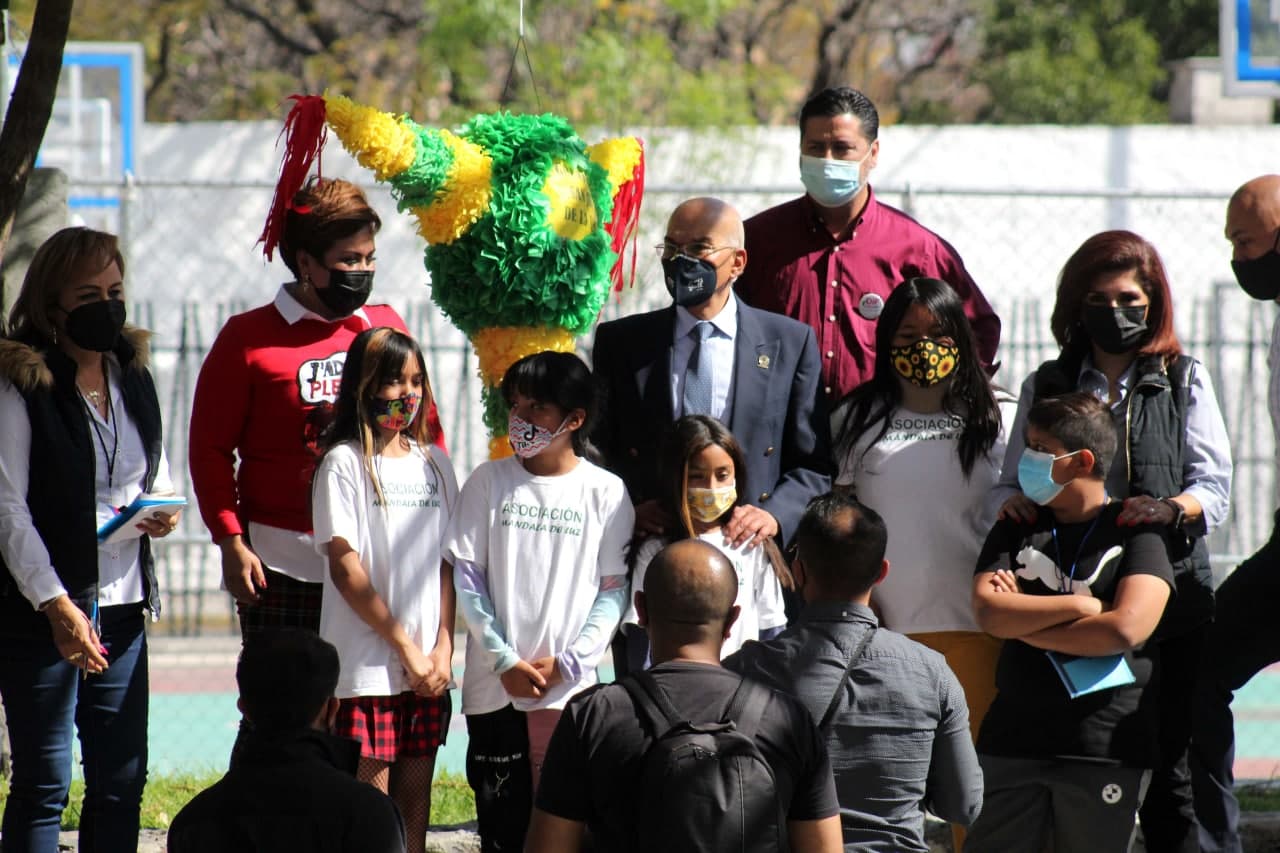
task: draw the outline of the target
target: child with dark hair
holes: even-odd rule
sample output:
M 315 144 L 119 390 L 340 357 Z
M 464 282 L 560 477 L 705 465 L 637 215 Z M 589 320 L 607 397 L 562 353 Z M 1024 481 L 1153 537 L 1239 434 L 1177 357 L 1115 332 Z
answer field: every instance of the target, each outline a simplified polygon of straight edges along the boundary
M 1143 691 L 1153 681 L 1158 663 L 1155 647 L 1144 646 L 1162 616 L 1174 583 L 1162 527 L 1124 524 L 1123 504 L 1110 498 L 1104 482 L 1117 446 L 1111 410 L 1091 394 L 1078 392 L 1038 400 L 1028 412 L 1025 449 L 1018 467 L 1021 491 L 1038 505 L 1035 519 L 1026 522 L 1009 518 L 998 521 L 985 542 L 974 579 L 973 604 L 981 628 L 1005 640 L 997 671 L 997 694 L 982 724 L 977 743 L 986 783 L 983 809 L 967 840 L 966 852 L 1053 849 L 1061 853 L 1128 850 L 1146 780 L 1158 762 L 1157 725 Z
M 783 629 L 787 621 L 781 587 L 792 587 L 790 574 L 773 539 L 765 539 L 758 548 L 746 543 L 732 548 L 722 530 L 734 508 L 744 502 L 735 485 L 746 478 L 744 452 L 730 431 L 716 419 L 703 415 L 688 415 L 677 420 L 664 442 L 659 460 L 660 506 L 678 525 L 659 535 L 640 535 L 631 543 L 628 559 L 632 580 L 632 593 L 643 591 L 646 568 L 655 555 L 673 541 L 692 537 L 716 546 L 731 562 L 739 579 L 736 604 L 741 610 L 721 648 L 722 657 L 733 653 L 748 639 L 769 639 Z M 649 646 L 633 603 L 624 619 L 628 671 L 643 669 Z
M 457 600 L 469 632 L 462 697 L 469 735 L 466 775 L 474 791 L 483 850 L 520 850 L 523 845 L 535 788 L 550 735 L 568 699 L 596 682 L 596 667 L 610 640 L 628 596 L 624 550 L 634 524 L 634 511 L 621 479 L 593 463 L 594 450 L 586 437 L 596 411 L 595 388 L 586 365 L 573 354 L 544 351 L 518 360 L 507 372 L 500 387 L 510 410 L 508 436 L 515 456 L 482 463 L 465 483 L 446 543 L 445 555 L 454 565 Z
M 339 655 L 333 646 L 306 628 L 285 627 L 265 634 L 244 646 L 236 670 L 240 708 L 247 722 L 230 769 L 218 782 L 195 796 L 173 819 L 166 840 L 170 853 L 224 853 L 230 851 L 300 850 L 346 853 L 405 853 L 405 833 L 395 803 L 383 793 L 354 777 L 359 750 L 356 742 L 329 734 L 340 702 L 333 694 L 339 678 Z
M 1013 399 L 990 384 L 963 301 L 947 281 L 918 277 L 901 282 L 888 297 L 876 325 L 873 376 L 852 392 L 833 414 L 839 488 L 850 489 L 862 503 L 879 508 L 888 526 L 887 557 L 895 570 L 871 593 L 881 624 L 943 654 L 964 689 L 973 736 L 995 694 L 995 671 L 1001 643 L 979 628 L 968 599 L 974 563 L 994 519 L 986 498 L 998 479 L 1005 443 L 1004 423 L 1013 419 Z M 954 838 L 958 849 L 964 834 L 956 828 Z
M 442 541 L 458 497 L 456 477 L 446 453 L 432 445 L 433 431 L 425 414 L 433 399 L 422 353 L 410 335 L 386 326 L 360 333 L 348 351 L 332 424 L 320 439 L 327 450 L 315 475 L 313 510 L 315 548 L 327 558 L 319 633 L 337 647 L 343 663 L 336 694 L 342 702 L 334 732 L 360 741 L 359 778 L 392 795 L 404 816 L 410 853 L 423 850 L 429 818 L 435 757 L 449 725 L 452 636 L 455 615 L 452 567 L 441 556 Z

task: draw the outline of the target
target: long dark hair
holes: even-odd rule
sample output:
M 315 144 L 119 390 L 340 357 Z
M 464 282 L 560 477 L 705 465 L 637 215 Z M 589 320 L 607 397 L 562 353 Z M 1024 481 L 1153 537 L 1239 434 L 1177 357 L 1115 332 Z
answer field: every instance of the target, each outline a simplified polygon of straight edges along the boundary
M 963 417 L 965 424 L 958 443 L 958 452 L 963 473 L 968 478 L 979 458 L 990 450 L 997 440 L 1001 424 L 999 410 L 987 376 L 982 368 L 973 333 L 958 295 L 950 285 L 938 279 L 918 277 L 901 282 L 891 293 L 877 322 L 873 377 L 856 388 L 846 398 L 848 413 L 841 427 L 836 443 L 838 458 L 851 454 L 862 435 L 878 427 L 873 444 L 880 441 L 888 432 L 892 412 L 902 400 L 901 386 L 890 355 L 893 340 L 910 306 L 921 305 L 936 319 L 944 334 L 953 340 L 958 350 L 958 363 L 943 398 L 943 410 Z
M 679 530 L 669 530 L 664 537 L 667 543 L 686 538 L 696 538 L 687 498 L 689 462 L 694 455 L 712 445 L 718 446 L 728 454 L 733 463 L 736 484 L 743 484 L 746 479 L 746 456 L 740 444 L 728 428 L 716 419 L 705 415 L 686 415 L 677 420 L 662 442 L 658 457 L 659 473 L 659 502 L 667 513 L 679 521 Z M 761 544 L 783 588 L 793 589 L 794 582 L 779 549 L 771 538 Z M 639 534 L 633 539 L 628 552 L 628 569 L 634 569 L 634 560 L 641 543 L 649 535 Z M 735 502 L 717 521 L 724 523 L 735 507 L 745 503 L 745 497 L 740 487 Z
M 574 354 L 548 350 L 526 356 L 513 364 L 504 375 L 501 386 L 502 397 L 510 407 L 515 393 L 542 403 L 552 403 L 567 412 L 581 408 L 585 414 L 584 424 L 570 434 L 574 453 L 596 464 L 602 464 L 602 456 L 588 438 L 597 414 L 596 387 L 589 370 L 583 361 Z
M 423 373 L 423 398 L 414 421 L 401 432 L 425 450 L 434 439 L 428 413 L 434 400 L 422 352 L 416 342 L 410 335 L 390 327 L 378 327 L 363 331 L 354 339 L 348 351 L 332 420 L 319 438 L 321 453 L 326 453 L 336 445 L 350 441 L 359 441 L 367 472 L 380 500 L 385 500 L 373 461 L 376 450 L 377 426 L 368 403 L 383 384 L 400 378 L 407 360 L 414 359 Z

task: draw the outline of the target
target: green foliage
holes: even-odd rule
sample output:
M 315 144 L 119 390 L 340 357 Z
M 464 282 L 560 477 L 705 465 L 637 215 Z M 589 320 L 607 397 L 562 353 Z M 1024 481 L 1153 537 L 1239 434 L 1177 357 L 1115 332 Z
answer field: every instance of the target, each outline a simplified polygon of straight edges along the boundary
M 1129 15 L 1122 0 L 1083 0 L 1048 2 L 1041 0 L 994 0 L 986 31 L 984 57 L 976 75 L 988 88 L 992 99 L 980 118 L 999 123 L 1124 124 L 1165 120 L 1165 108 L 1151 94 L 1164 79 L 1158 43 L 1140 18 Z
M 144 790 L 140 826 L 150 829 L 167 829 L 176 813 L 197 794 L 220 779 L 220 771 L 200 774 L 181 774 L 150 777 Z M 476 820 L 474 794 L 462 774 L 439 772 L 432 786 L 431 825 L 452 826 Z M 84 791 L 84 781 L 77 780 L 72 783 L 69 804 L 63 815 L 62 830 L 78 830 Z M 0 814 L 7 799 L 9 784 L 7 779 L 0 779 Z
M 1166 62 L 1197 56 L 1217 56 L 1219 51 L 1219 0 L 1128 0 L 1129 10 L 1142 18 L 1148 30 L 1160 45 L 1161 58 Z
M 437 774 L 432 786 L 432 803 L 430 820 L 431 826 L 453 826 L 474 821 L 476 817 L 474 793 L 464 775 L 446 772 L 442 772 Z

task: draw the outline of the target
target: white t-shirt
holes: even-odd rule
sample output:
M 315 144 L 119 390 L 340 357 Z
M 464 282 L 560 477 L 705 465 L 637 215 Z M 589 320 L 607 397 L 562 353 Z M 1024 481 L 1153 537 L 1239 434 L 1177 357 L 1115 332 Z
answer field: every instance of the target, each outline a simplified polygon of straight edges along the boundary
M 624 550 L 633 530 L 634 512 L 621 478 L 583 459 L 567 474 L 547 477 L 530 474 L 515 456 L 481 464 L 465 483 L 446 539 L 445 556 L 452 561 L 466 560 L 483 571 L 499 630 L 521 659 L 529 661 L 568 650 L 584 626 L 603 577 L 625 574 Z M 511 704 L 523 711 L 544 708 L 563 708 L 569 697 L 596 683 L 595 660 L 585 661 L 583 678 L 576 683 L 561 683 L 537 700 L 509 697 L 494 669 L 495 661 L 469 634 L 462 694 L 464 714 L 486 714 Z
M 314 539 L 327 564 L 327 545 L 335 536 L 345 539 L 357 553 L 373 587 L 404 629 L 425 653 L 434 649 L 440 624 L 441 545 L 452 510 L 458 503 L 458 485 L 450 460 L 438 447 L 414 447 L 408 456 L 396 458 L 374 457 L 386 504 L 382 505 L 367 472 L 358 442 L 336 445 L 323 459 L 316 473 L 313 509 Z M 410 689 L 397 653 L 352 610 L 325 571 L 319 634 L 338 649 L 341 669 L 336 696 L 391 696 Z
M 721 649 L 722 658 L 734 653 L 748 640 L 758 639 L 761 630 L 786 626 L 786 616 L 781 585 L 762 547 L 748 548 L 745 542 L 737 548 L 726 546 L 722 531 L 701 534 L 698 538 L 720 550 L 732 563 L 738 578 L 738 589 L 735 604 L 740 607 L 740 613 Z M 650 537 L 639 544 L 632 581 L 631 602 L 623 621 L 637 623 L 637 616 L 634 603 L 635 592 L 643 591 L 645 573 L 650 562 L 668 543 L 661 537 Z
M 987 497 L 998 479 L 1006 444 L 1003 429 L 993 447 L 975 462 L 971 475 L 966 479 L 957 452 L 965 417 L 945 412 L 922 414 L 899 407 L 892 413 L 888 432 L 863 455 L 863 451 L 879 432 L 878 424 L 862 435 L 850 454 L 839 461 L 837 485 L 853 484 L 859 501 L 883 516 L 888 534 L 886 557 L 891 565 L 886 580 L 874 588 L 872 595 L 885 627 L 903 634 L 946 631 L 980 631 L 971 606 L 972 580 L 980 549 L 994 522 Z M 1000 404 L 1004 422 L 1011 423 L 1016 403 Z

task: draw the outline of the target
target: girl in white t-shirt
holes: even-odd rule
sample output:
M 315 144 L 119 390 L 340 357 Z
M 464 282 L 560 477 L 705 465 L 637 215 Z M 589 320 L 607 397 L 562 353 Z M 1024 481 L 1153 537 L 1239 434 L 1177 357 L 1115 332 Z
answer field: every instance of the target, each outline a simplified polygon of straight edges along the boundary
M 476 796 L 478 825 L 484 849 L 522 850 L 537 779 L 550 735 L 568 698 L 596 682 L 596 666 L 608 645 L 627 598 L 625 550 L 635 515 L 621 479 L 594 464 L 595 452 L 586 438 L 596 407 L 594 386 L 587 366 L 572 353 L 542 352 L 519 360 L 505 373 L 500 392 L 509 409 L 508 438 L 516 456 L 482 463 L 466 482 L 446 542 L 445 555 L 454 566 L 458 603 L 469 630 L 462 698 L 468 729 L 467 775 Z
M 873 378 L 853 391 L 837 409 L 833 418 L 838 473 L 835 484 L 853 489 L 861 502 L 879 511 L 888 529 L 889 576 L 873 591 L 872 601 L 885 627 L 905 634 L 943 654 L 964 688 L 974 734 L 995 694 L 995 666 L 1001 643 L 979 630 L 971 604 L 972 578 L 979 551 L 995 519 L 988 496 L 998 478 L 1004 445 L 1001 405 L 981 365 L 963 303 L 950 285 L 937 279 L 913 278 L 898 285 L 886 301 L 876 328 L 876 358 Z M 1013 398 L 999 391 L 1011 406 Z
M 786 626 L 782 586 L 792 587 L 791 577 L 772 538 L 754 548 L 746 543 L 734 549 L 726 541 L 722 529 L 734 507 L 741 503 L 735 481 L 745 477 L 744 456 L 739 443 L 725 426 L 710 416 L 692 415 L 678 419 L 664 442 L 659 462 L 660 502 L 667 513 L 680 521 L 680 533 L 639 538 L 632 543 L 628 562 L 632 568 L 632 592 L 642 591 L 646 568 L 654 556 L 673 540 L 686 537 L 699 538 L 719 548 L 730 560 L 738 576 L 737 605 L 741 612 L 726 636 L 721 651 L 722 658 L 738 650 L 747 639 L 770 639 Z M 624 620 L 628 670 L 643 669 L 648 651 L 647 633 L 638 624 L 633 604 Z
M 421 351 L 410 335 L 382 326 L 357 335 L 347 354 L 333 422 L 321 439 L 327 450 L 316 472 L 313 497 L 313 521 L 317 548 L 327 559 L 319 633 L 339 650 L 341 669 L 336 695 L 341 701 L 334 733 L 361 741 L 358 777 L 391 794 L 403 815 L 409 851 L 423 851 L 429 818 L 431 788 L 436 752 L 445 739 L 451 713 L 449 693 L 455 600 L 451 565 L 442 559 L 441 545 L 458 492 L 451 461 L 433 441 L 427 416 L 432 397 Z

